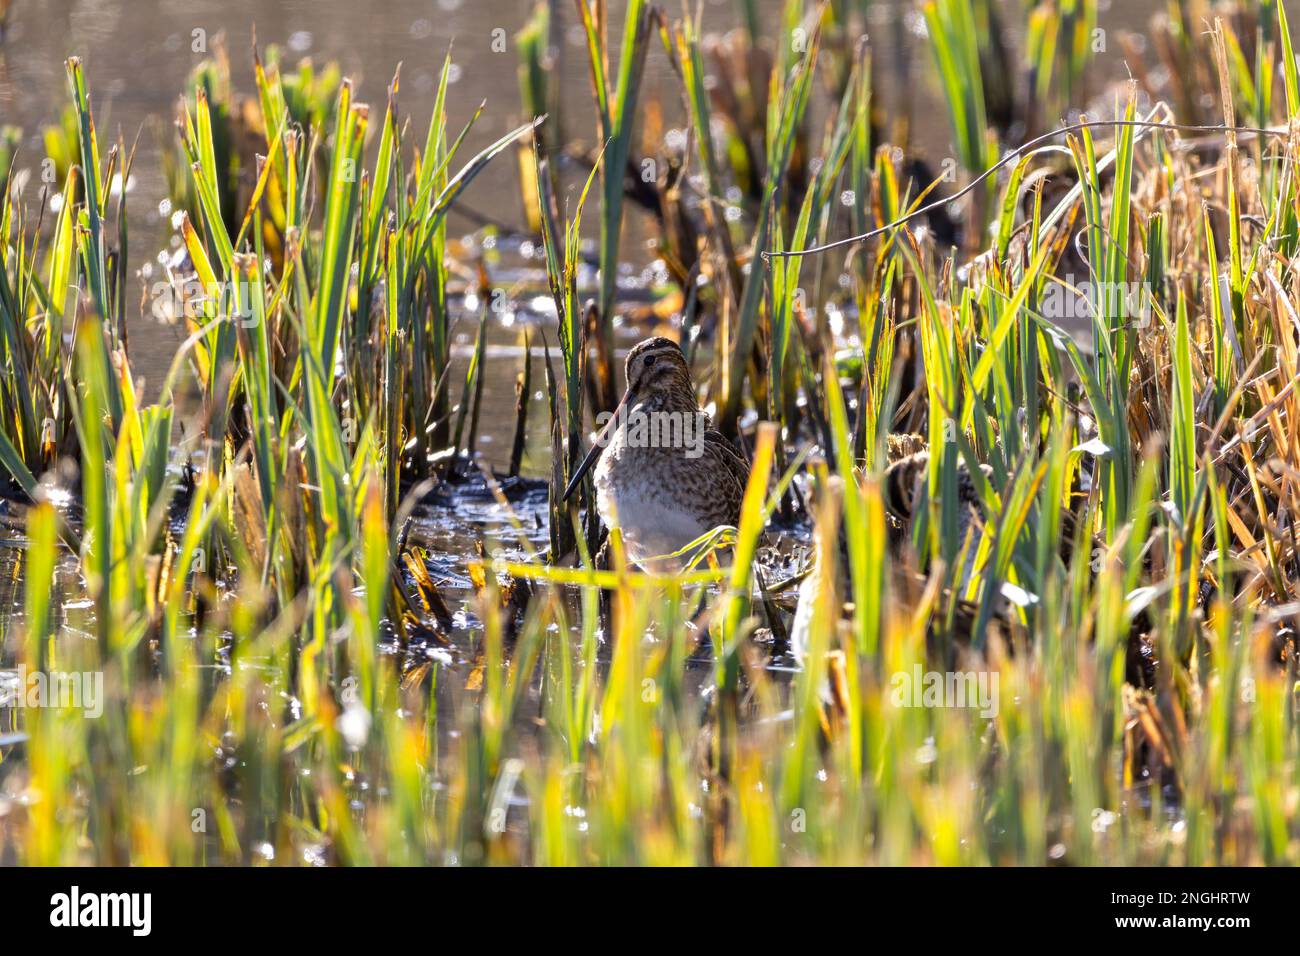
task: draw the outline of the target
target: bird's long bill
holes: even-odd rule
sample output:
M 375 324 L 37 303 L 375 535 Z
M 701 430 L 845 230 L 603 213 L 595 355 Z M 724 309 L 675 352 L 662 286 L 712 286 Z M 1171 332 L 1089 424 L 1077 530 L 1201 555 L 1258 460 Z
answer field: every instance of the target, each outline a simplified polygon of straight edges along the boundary
M 607 445 L 613 432 L 617 427 L 629 402 L 630 391 L 625 393 L 613 415 L 605 424 L 588 452 L 571 477 L 561 499 L 562 503 L 567 501 L 575 491 Z

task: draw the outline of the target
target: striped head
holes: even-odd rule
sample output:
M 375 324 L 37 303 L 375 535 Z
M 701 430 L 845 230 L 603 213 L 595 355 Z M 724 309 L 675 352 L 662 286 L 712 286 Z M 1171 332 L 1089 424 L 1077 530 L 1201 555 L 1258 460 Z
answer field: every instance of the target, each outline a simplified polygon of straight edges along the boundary
M 627 357 L 625 367 L 628 399 L 637 403 L 658 398 L 659 402 L 672 400 L 678 403 L 689 403 L 692 409 L 697 406 L 688 366 L 680 346 L 672 340 L 664 337 L 654 337 L 642 341 L 632 348 Z

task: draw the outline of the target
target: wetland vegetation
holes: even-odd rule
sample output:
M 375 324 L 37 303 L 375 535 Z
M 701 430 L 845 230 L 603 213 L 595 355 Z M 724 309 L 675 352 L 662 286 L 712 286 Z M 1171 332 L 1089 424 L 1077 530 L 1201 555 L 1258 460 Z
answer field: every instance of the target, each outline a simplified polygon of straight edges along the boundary
M 91 56 L 66 60 L 66 109 L 48 118 L 38 156 L 0 116 L 0 715 L 0 862 L 24 864 L 422 865 L 513 864 L 1293 864 L 1300 861 L 1296 622 L 1300 606 L 1300 85 L 1287 12 L 1277 0 L 1159 3 L 1141 36 L 1112 28 L 1095 0 L 923 0 L 892 6 L 942 112 L 920 133 L 881 102 L 895 40 L 869 0 L 740 0 L 712 30 L 693 6 L 555 0 L 471 42 L 503 42 L 518 76 L 518 102 L 478 106 L 445 48 L 429 89 L 411 88 L 407 63 L 368 105 L 339 68 L 256 38 L 254 70 L 240 77 L 215 38 L 180 94 L 175 127 L 157 141 L 103 126 Z M 563 493 L 620 393 L 626 347 L 655 333 L 680 341 L 703 409 L 751 463 L 737 524 L 713 530 L 673 572 L 640 570 L 598 523 L 590 481 Z M 448 224 L 476 180 L 507 169 L 527 221 L 455 233 Z M 134 230 L 132 164 L 152 149 L 166 172 L 166 238 Z M 179 328 L 184 344 L 147 389 L 131 356 L 151 326 Z M 566 95 L 555 60 L 562 45 L 589 76 L 584 98 Z M 1097 68 L 1106 46 L 1123 48 L 1128 74 Z M 670 83 L 643 83 L 649 57 L 665 62 Z

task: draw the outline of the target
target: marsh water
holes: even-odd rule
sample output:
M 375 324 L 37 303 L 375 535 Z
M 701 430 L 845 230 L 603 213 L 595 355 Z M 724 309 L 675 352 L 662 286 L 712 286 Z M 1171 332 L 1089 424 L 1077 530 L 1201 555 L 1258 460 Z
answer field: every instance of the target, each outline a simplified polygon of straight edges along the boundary
M 38 167 L 44 154 L 43 127 L 57 122 L 67 98 L 64 59 L 77 54 L 86 66 L 100 140 L 140 141 L 128 189 L 131 272 L 145 290 L 159 261 L 175 244 L 161 156 L 174 145 L 177 101 L 194 66 L 224 44 L 237 92 L 252 93 L 253 29 L 260 47 L 279 44 L 287 65 L 310 56 L 318 67 L 335 60 L 355 84 L 359 100 L 382 105 L 396 65 L 401 63 L 400 109 L 411 121 L 409 138 L 421 141 L 440 67 L 450 46 L 454 56 L 449 123 L 459 129 L 482 101 L 486 107 L 462 149 L 467 157 L 523 121 L 513 38 L 533 8 L 526 0 L 277 0 L 13 0 L 0 50 L 0 123 L 24 130 L 15 169 Z M 516 422 L 515 378 L 526 356 L 520 333 L 531 329 L 533 381 L 523 476 L 540 476 L 550 462 L 538 332 L 554 343 L 554 314 L 539 248 L 527 236 L 516 166 L 507 154 L 487 168 L 453 210 L 449 224 L 460 257 L 484 260 L 495 286 L 509 291 L 507 306 L 489 313 L 484 386 L 476 451 L 482 464 L 499 471 L 507 465 Z M 467 562 L 480 548 L 518 558 L 546 543 L 546 491 L 537 482 L 516 485 L 505 508 L 485 485 L 473 481 L 439 490 L 421 506 L 413 539 L 422 546 L 432 577 L 445 592 L 461 635 L 474 633 Z M 931 159 L 951 154 L 947 114 L 940 97 L 921 20 L 912 0 L 888 0 L 868 4 L 879 83 L 875 93 L 891 118 L 906 117 L 914 141 Z M 616 328 L 623 349 L 653 330 L 655 288 L 662 285 L 647 214 L 628 206 Z M 554 40 L 568 137 L 590 145 L 597 140 L 583 40 L 570 0 L 555 0 L 559 24 Z M 151 400 L 185 334 L 182 326 L 159 323 L 145 309 L 129 318 L 130 360 Z M 0 499 L 0 668 L 10 663 L 6 643 L 22 603 L 22 527 L 17 507 Z M 679 83 L 656 40 L 647 61 L 640 100 L 653 106 L 655 128 L 670 137 L 686 123 Z M 70 555 L 52 585 L 65 596 L 59 625 L 67 632 L 91 634 L 91 607 L 80 598 L 77 570 Z M 459 319 L 453 332 L 452 396 L 474 346 L 480 303 L 463 293 L 451 301 Z M 1106 30 L 1140 31 L 1162 0 L 1102 3 L 1101 23 Z M 792 571 L 791 552 L 804 544 L 801 530 L 775 531 L 765 548 L 769 584 Z M 743 18 L 738 0 L 702 0 L 704 31 L 738 30 Z M 1092 73 L 1112 81 L 1128 76 L 1119 42 L 1096 55 Z M 756 0 L 761 26 L 774 31 L 782 0 Z M 690 683 L 696 692 L 708 682 L 709 663 L 698 660 Z M 611 33 L 622 19 L 622 2 L 610 0 Z M 40 183 L 30 176 L 23 199 L 35 203 Z M 571 204 L 582 177 L 568 176 Z M 590 288 L 596 275 L 589 266 L 581 280 Z M 588 213 L 588 233 L 594 236 L 595 214 Z M 457 645 L 453 663 L 468 663 Z
M 358 100 L 381 105 L 394 70 L 401 63 L 400 109 L 412 121 L 410 137 L 421 140 L 439 70 L 449 47 L 454 59 L 449 96 L 450 124 L 458 129 L 482 102 L 486 107 L 462 149 L 467 157 L 522 121 L 514 34 L 525 24 L 533 5 L 525 0 L 388 0 L 372 3 L 324 0 L 12 0 L 0 53 L 0 125 L 16 125 L 24 131 L 14 169 L 38 167 L 44 154 L 42 128 L 56 123 L 67 99 L 64 59 L 77 54 L 86 66 L 100 140 L 140 142 L 128 188 L 131 272 L 146 289 L 159 256 L 175 246 L 161 155 L 174 147 L 177 102 L 194 67 L 222 44 L 229 56 L 233 86 L 240 94 L 252 93 L 253 45 L 280 44 L 287 65 L 309 56 L 318 67 L 335 61 L 356 86 Z M 523 235 L 526 220 L 514 161 L 503 155 L 476 180 L 453 211 L 449 227 L 464 257 L 484 257 L 494 284 L 510 291 L 508 308 L 493 311 L 487 326 L 487 363 L 476 452 L 483 464 L 500 470 L 508 462 L 516 418 L 515 378 L 523 360 L 522 329 L 541 329 L 554 345 L 554 322 L 540 250 Z M 906 0 L 886 0 L 867 5 L 879 101 L 891 118 L 906 117 L 915 142 L 936 157 L 950 153 L 950 135 L 917 5 Z M 491 495 L 468 493 L 446 507 L 426 510 L 419 530 L 443 581 L 453 588 L 466 587 L 464 560 L 477 543 L 514 545 L 518 533 Z M 659 275 L 648 215 L 628 206 L 617 322 L 621 348 L 648 334 L 656 321 L 648 307 Z M 590 144 L 597 139 L 583 36 L 571 3 L 553 2 L 553 50 L 562 93 L 565 137 Z M 128 319 L 131 364 L 152 399 L 185 333 L 182 326 L 161 324 L 145 310 Z M 679 84 L 657 39 L 651 45 L 643 79 L 640 112 L 668 137 L 686 123 Z M 541 475 L 549 460 L 538 335 L 532 336 L 533 384 L 523 474 Z M 0 514 L 0 618 L 21 601 L 12 553 L 21 536 L 14 517 Z M 453 333 L 453 384 L 474 349 L 478 303 L 462 295 L 451 303 L 461 313 Z M 1141 31 L 1160 1 L 1101 3 L 1100 24 L 1108 31 Z M 704 0 L 700 8 L 705 32 L 739 29 L 744 20 L 739 0 Z M 544 542 L 545 495 L 525 491 L 513 503 L 535 543 Z M 1093 73 L 1112 80 L 1128 75 L 1119 42 L 1096 55 Z M 760 30 L 775 30 L 782 0 L 755 0 Z M 610 0 L 608 21 L 615 36 L 624 4 Z M 37 202 L 39 177 L 29 176 L 23 200 Z M 566 189 L 580 189 L 581 177 L 569 175 Z M 666 4 L 670 18 L 682 12 Z M 594 236 L 595 214 L 586 223 Z
M 396 65 L 401 64 L 400 108 L 411 119 L 411 136 L 421 141 L 442 60 L 450 48 L 454 62 L 449 100 L 450 124 L 458 129 L 482 102 L 487 106 L 467 139 L 463 155 L 470 155 L 522 121 L 514 35 L 525 23 L 534 4 L 524 0 L 387 0 L 373 3 L 324 0 L 12 0 L 7 34 L 0 44 L 0 124 L 20 126 L 24 136 L 15 168 L 39 166 L 44 126 L 56 123 L 67 98 L 64 59 L 73 54 L 84 59 L 100 138 L 140 140 L 128 196 L 131 271 L 150 270 L 157 253 L 172 241 L 161 152 L 174 144 L 177 101 L 194 66 L 224 42 L 236 91 L 252 93 L 253 37 L 261 48 L 278 43 L 287 64 L 309 56 L 318 67 L 333 61 L 356 83 L 358 100 L 382 105 Z M 526 222 L 515 164 L 504 155 L 476 180 L 451 216 L 451 230 L 474 253 L 490 223 L 494 280 L 512 291 L 512 306 L 489 321 L 489 357 L 478 451 L 486 464 L 501 468 L 508 459 L 515 412 L 514 378 L 521 359 L 520 328 L 545 321 L 548 313 L 545 273 L 533 247 L 509 239 Z M 916 141 L 934 157 L 948 154 L 950 136 L 920 17 L 910 0 L 884 0 L 867 4 L 881 102 L 891 117 L 906 116 Z M 583 35 L 571 2 L 552 2 L 556 65 L 561 84 L 566 136 L 590 144 L 597 139 Z M 132 366 L 149 393 L 161 383 L 184 333 L 181 326 L 161 325 L 145 312 L 130 319 Z M 656 273 L 645 214 L 630 207 L 625 225 L 623 299 L 627 306 L 645 302 Z M 658 40 L 649 49 L 640 102 L 653 105 L 666 136 L 686 123 L 680 88 Z M 1142 31 L 1160 0 L 1102 1 L 1099 21 L 1106 31 Z M 740 0 L 702 0 L 704 31 L 738 30 L 743 22 Z M 536 472 L 545 451 L 544 406 L 536 407 L 523 470 Z M 1110 42 L 1093 64 L 1096 75 L 1116 79 L 1127 75 L 1118 42 Z M 454 355 L 461 366 L 473 349 L 476 320 L 469 313 L 456 332 Z M 775 28 L 782 0 L 755 0 L 760 26 Z M 624 3 L 610 0 L 610 35 L 616 35 Z M 624 346 L 647 332 L 622 323 Z M 34 203 L 39 184 L 32 176 L 26 198 Z M 682 11 L 665 3 L 665 14 L 677 17 Z

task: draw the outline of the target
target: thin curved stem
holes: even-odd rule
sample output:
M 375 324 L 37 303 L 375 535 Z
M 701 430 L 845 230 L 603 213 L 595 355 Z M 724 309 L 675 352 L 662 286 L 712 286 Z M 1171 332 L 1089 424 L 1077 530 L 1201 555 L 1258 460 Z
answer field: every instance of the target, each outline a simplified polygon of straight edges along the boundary
M 952 195 L 933 201 L 887 224 L 857 235 L 796 251 L 762 251 L 761 256 L 766 262 L 776 258 L 801 257 L 820 253 L 861 242 L 890 231 L 914 219 L 961 199 L 1013 160 L 1061 135 L 1099 127 L 1134 127 L 1146 129 L 1160 129 L 1183 132 L 1224 133 L 1285 137 L 1289 135 L 1289 130 L 1281 128 L 1231 127 L 1219 125 L 1200 125 L 1159 122 L 1148 120 L 1106 120 L 1075 123 L 1043 134 L 1011 150 L 993 165 Z

